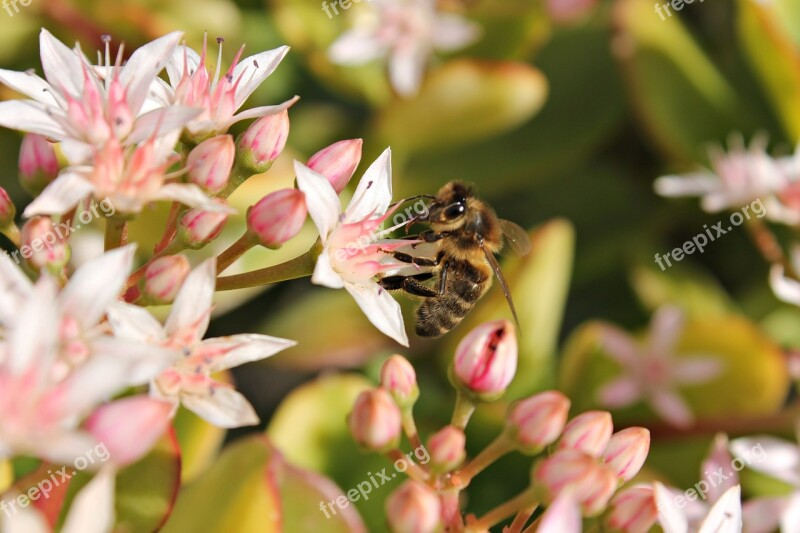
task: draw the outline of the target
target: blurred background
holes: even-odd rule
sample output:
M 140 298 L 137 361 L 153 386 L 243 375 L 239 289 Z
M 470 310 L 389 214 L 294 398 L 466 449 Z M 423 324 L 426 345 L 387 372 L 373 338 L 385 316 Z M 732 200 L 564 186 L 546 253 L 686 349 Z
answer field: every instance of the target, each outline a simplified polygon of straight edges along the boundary
M 697 333 L 703 339 L 751 328 L 758 338 L 736 355 L 745 380 L 762 351 L 776 361 L 744 402 L 732 400 L 742 394 L 736 380 L 726 382 L 712 400 L 698 397 L 710 417 L 776 412 L 786 399 L 788 376 L 779 349 L 800 346 L 800 312 L 776 301 L 766 281 L 769 268 L 742 227 L 662 273 L 653 262 L 654 254 L 668 252 L 726 215 L 703 213 L 696 200 L 661 199 L 652 191 L 655 177 L 709 167 L 708 148 L 725 147 L 733 135 L 748 141 L 758 134 L 766 135 L 773 155 L 791 154 L 800 134 L 800 4 L 791 0 L 732 0 L 696 1 L 667 16 L 656 11 L 653 0 L 447 0 L 442 6 L 479 24 L 483 34 L 472 46 L 432 58 L 418 95 L 400 99 L 390 87 L 383 61 L 347 68 L 330 63 L 325 50 L 371 6 L 365 1 L 329 18 L 317 0 L 180 0 L 172 2 L 137 0 L 34 0 L 0 12 L 0 67 L 15 70 L 39 68 L 37 32 L 44 26 L 68 44 L 77 40 L 90 58 L 106 33 L 129 50 L 170 31 L 183 30 L 188 44 L 199 50 L 207 31 L 210 57 L 217 57 L 215 37 L 223 37 L 224 66 L 246 42 L 245 55 L 287 44 L 293 48 L 275 73 L 253 94 L 248 106 L 278 103 L 296 94 L 302 98 L 290 111 L 291 130 L 286 150 L 269 173 L 254 178 L 230 200 L 242 212 L 267 192 L 292 184 L 291 164 L 340 139 L 363 137 L 365 154 L 353 184 L 380 151 L 392 146 L 395 197 L 434 192 L 453 178 L 471 182 L 500 215 L 532 230 L 535 251 L 527 258 L 503 258 L 522 323 L 520 370 L 508 399 L 555 386 L 569 391 L 578 410 L 590 407 L 594 367 L 570 351 L 570 340 L 589 321 L 603 320 L 635 331 L 645 327 L 653 310 L 666 302 L 680 305 L 693 318 L 718 320 L 717 326 Z M 330 476 L 345 491 L 388 463 L 359 453 L 346 431 L 344 418 L 357 391 L 374 382 L 384 357 L 401 349 L 371 326 L 348 295 L 299 280 L 261 289 L 222 294 L 209 337 L 251 331 L 300 340 L 300 345 L 261 364 L 238 368 L 233 378 L 258 411 L 263 425 L 223 434 L 207 428 L 192 453 L 190 478 L 205 472 L 219 443 L 264 430 L 291 462 Z M 411 349 L 400 351 L 415 363 L 422 390 L 417 419 L 423 436 L 447 423 L 454 398 L 445 371 L 458 340 L 481 320 L 511 316 L 497 287 L 457 330 L 435 342 L 412 337 Z M 530 459 L 509 456 L 470 486 L 468 510 L 480 514 L 525 487 Z M 654 444 L 653 467 L 681 463 L 669 472 L 674 483 L 694 481 L 711 435 L 675 436 L 666 431 L 663 450 Z M 17 184 L 15 164 L 22 136 L 0 129 L 1 182 L 20 208 L 29 201 Z M 308 249 L 316 236 L 310 223 L 299 237 L 277 252 L 251 252 L 233 267 L 242 272 L 288 259 Z M 468 431 L 471 454 L 481 449 L 500 429 L 505 403 L 481 409 Z M 132 228 L 132 236 L 148 251 L 159 236 L 164 213 L 157 212 Z M 357 507 L 372 530 L 381 531 L 383 491 Z M 75 253 L 92 254 L 100 235 L 85 231 Z M 558 375 L 559 357 L 574 357 L 571 376 Z M 227 225 L 228 245 L 244 228 L 241 218 Z M 622 420 L 645 422 L 651 414 L 634 408 Z M 414 303 L 401 297 L 410 331 Z M 0 87 L 0 100 L 18 97 L 6 87 Z

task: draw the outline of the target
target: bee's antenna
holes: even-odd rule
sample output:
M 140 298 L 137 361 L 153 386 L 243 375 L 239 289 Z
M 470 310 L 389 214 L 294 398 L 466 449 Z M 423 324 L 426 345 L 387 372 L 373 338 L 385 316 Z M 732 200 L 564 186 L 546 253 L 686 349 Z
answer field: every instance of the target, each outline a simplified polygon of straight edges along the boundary
M 426 194 L 421 194 L 410 197 L 402 199 L 394 203 L 389 206 L 390 208 L 410 201 L 422 198 L 429 199 L 435 199 L 435 196 Z

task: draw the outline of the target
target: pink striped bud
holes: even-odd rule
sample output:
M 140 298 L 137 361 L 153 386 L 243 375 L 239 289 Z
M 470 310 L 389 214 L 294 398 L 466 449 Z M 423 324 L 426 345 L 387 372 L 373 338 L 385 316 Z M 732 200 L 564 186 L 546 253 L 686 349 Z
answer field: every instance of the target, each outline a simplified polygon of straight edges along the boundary
M 647 533 L 656 522 L 658 515 L 653 486 L 644 484 L 626 488 L 615 495 L 611 502 L 611 511 L 606 520 L 607 526 L 611 529 L 620 531 L 624 533 Z
M 534 469 L 533 479 L 534 485 L 538 490 L 545 501 L 551 502 L 561 495 L 569 495 L 580 505 L 583 515 L 588 517 L 595 516 L 603 511 L 607 506 L 610 499 L 614 494 L 618 485 L 617 476 L 608 466 L 595 458 L 577 450 L 561 450 L 538 463 Z
M 6 190 L 0 187 L 0 229 L 4 228 L 14 223 L 14 219 L 16 214 L 16 208 Z
M 363 139 L 352 139 L 337 142 L 319 151 L 308 160 L 307 166 L 313 170 L 327 178 L 338 194 L 342 192 L 352 177 L 361 159 Z
M 189 154 L 186 161 L 186 168 L 188 172 L 188 181 L 197 185 L 210 195 L 215 195 L 227 187 L 235 157 L 235 147 L 233 139 L 230 135 L 220 135 L 206 140 L 197 145 Z
M 185 246 L 192 249 L 200 249 L 218 237 L 227 221 L 228 213 L 221 211 L 210 211 L 199 208 L 194 208 L 183 215 L 180 220 L 178 227 L 178 233 L 179 237 Z M 221 199 L 215 199 L 219 204 L 226 205 L 225 201 Z
M 482 324 L 474 329 L 461 341 L 456 350 L 450 378 L 456 387 L 484 401 L 494 401 L 502 395 L 512 380 L 516 372 L 518 350 L 515 329 L 512 323 L 506 320 L 501 320 Z
M 290 126 L 288 111 L 284 110 L 278 113 L 267 115 L 255 121 L 237 140 L 236 147 L 238 164 L 253 174 L 265 173 L 271 167 L 273 162 L 280 155 L 284 148 L 288 137 Z
M 434 533 L 440 524 L 441 502 L 439 496 L 431 489 L 425 485 L 413 480 L 407 480 L 394 492 L 387 498 L 386 507 L 386 514 L 389 528 L 392 533 Z
M 554 391 L 547 391 L 517 402 L 511 406 L 508 416 L 507 425 L 511 437 L 523 453 L 536 454 L 558 439 L 565 426 L 571 401 L 561 393 Z
M 59 171 L 59 165 L 53 145 L 42 136 L 35 134 L 26 134 L 23 138 L 20 150 L 19 163 L 19 180 L 23 188 L 34 197 L 39 195 L 56 177 Z
M 296 189 L 283 189 L 267 195 L 247 211 L 247 226 L 249 231 L 261 245 L 270 248 L 277 248 L 298 234 L 302 228 L 307 217 L 307 210 L 304 193 Z
M 650 440 L 650 431 L 641 427 L 631 427 L 613 434 L 603 454 L 603 459 L 618 476 L 622 482 L 628 481 L 638 473 L 645 461 L 649 452 Z
M 142 293 L 149 304 L 167 304 L 173 301 L 190 270 L 189 262 L 184 255 L 175 255 L 158 258 L 148 265 L 145 271 L 143 282 Z
M 70 257 L 70 250 L 59 230 L 49 217 L 39 216 L 29 219 L 22 228 L 20 254 L 34 270 L 46 269 L 52 272 L 58 272 L 66 265 Z
M 613 422 L 610 413 L 603 411 L 588 411 L 572 419 L 566 426 L 558 445 L 558 449 L 572 449 L 579 450 L 594 457 L 599 457 L 605 450 L 610 440 L 613 429 Z
M 448 425 L 430 437 L 427 446 L 428 453 L 430 454 L 430 463 L 434 471 L 438 473 L 444 473 L 453 471 L 463 463 L 466 457 L 466 438 L 463 431 L 452 425 Z
M 387 391 L 381 389 L 363 391 L 357 398 L 352 411 L 348 418 L 348 424 L 355 441 L 364 448 L 371 451 L 383 452 L 396 448 L 399 444 L 401 433 L 401 412 Z
M 381 386 L 391 394 L 398 405 L 401 409 L 410 408 L 415 403 L 419 396 L 419 389 L 417 384 L 415 371 L 413 367 L 406 358 L 400 355 L 393 355 L 385 361 L 381 369 L 380 378 Z

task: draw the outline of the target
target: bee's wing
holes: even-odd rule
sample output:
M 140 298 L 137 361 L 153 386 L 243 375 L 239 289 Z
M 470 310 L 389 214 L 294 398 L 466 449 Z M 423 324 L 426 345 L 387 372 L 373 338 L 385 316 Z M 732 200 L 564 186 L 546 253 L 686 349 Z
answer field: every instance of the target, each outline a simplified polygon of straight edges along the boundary
M 531 250 L 532 247 L 528 233 L 521 227 L 515 223 L 504 219 L 500 219 L 500 227 L 505 237 L 513 251 L 517 254 L 521 256 L 527 255 Z
M 483 246 L 483 242 L 481 242 L 481 248 L 483 251 L 486 258 L 494 272 L 499 282 L 509 306 L 518 329 L 520 326 L 516 311 L 508 284 L 502 272 L 500 265 L 492 252 L 488 250 Z

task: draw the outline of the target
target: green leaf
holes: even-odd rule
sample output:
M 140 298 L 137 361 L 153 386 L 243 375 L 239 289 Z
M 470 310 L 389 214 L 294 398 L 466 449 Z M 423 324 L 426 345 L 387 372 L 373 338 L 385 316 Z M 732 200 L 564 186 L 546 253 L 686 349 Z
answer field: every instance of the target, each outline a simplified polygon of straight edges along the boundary
M 181 476 L 183 484 L 193 480 L 210 466 L 216 458 L 225 437 L 225 430 L 209 423 L 184 408 L 180 407 L 173 421 L 173 425 L 181 452 L 181 459 L 182 463 Z
M 736 306 L 715 279 L 710 276 L 683 268 L 680 273 L 669 271 L 660 272 L 654 268 L 639 266 L 632 271 L 631 278 L 633 287 L 639 299 L 647 309 L 653 312 L 658 308 L 667 303 L 679 306 L 683 311 L 689 315 L 700 317 L 719 316 L 728 314 L 735 310 Z

